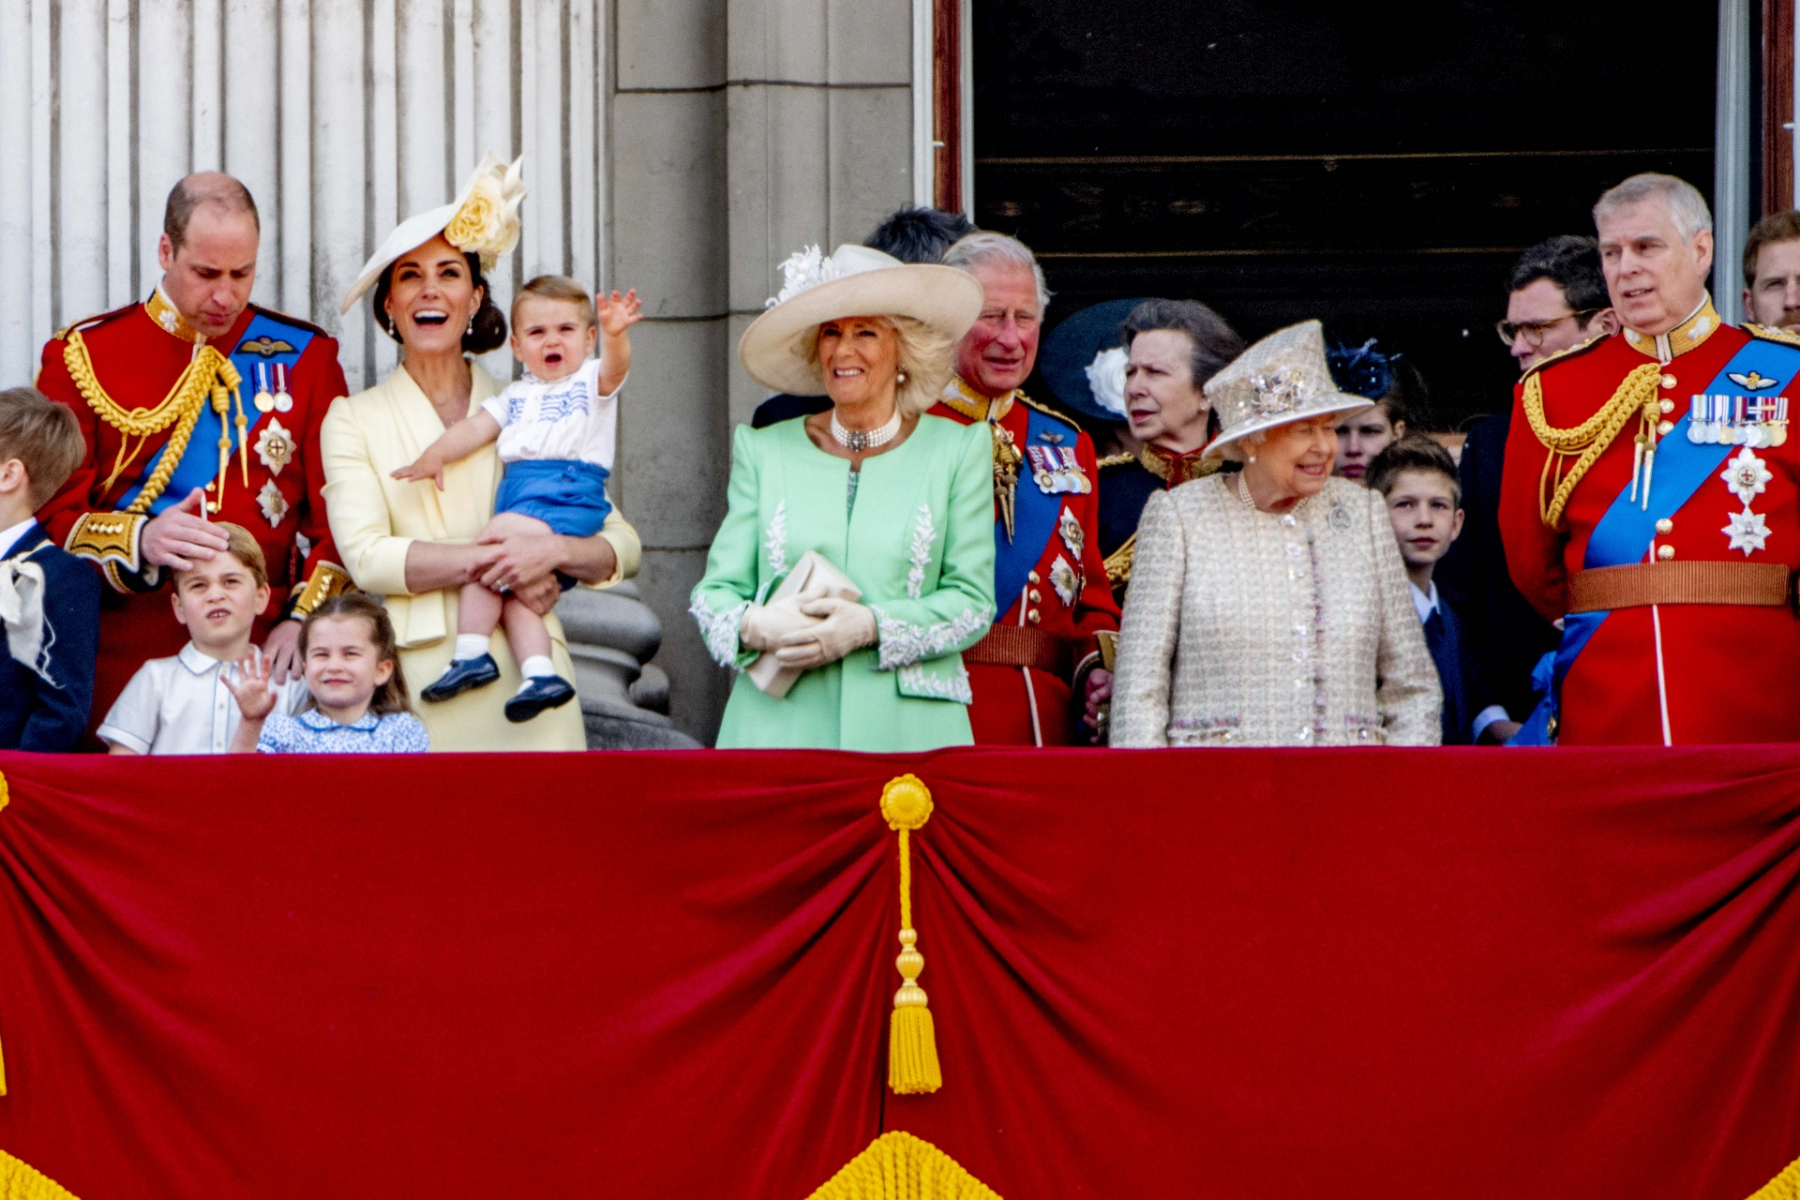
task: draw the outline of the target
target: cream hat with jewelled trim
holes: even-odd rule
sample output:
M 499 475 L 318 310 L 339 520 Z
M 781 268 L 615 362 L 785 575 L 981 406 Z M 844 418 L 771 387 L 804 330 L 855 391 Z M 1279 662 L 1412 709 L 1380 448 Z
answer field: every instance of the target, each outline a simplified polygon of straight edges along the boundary
M 1244 438 L 1292 422 L 1365 410 L 1374 404 L 1369 398 L 1341 392 L 1332 377 L 1326 355 L 1322 324 L 1316 319 L 1282 329 L 1259 340 L 1205 384 L 1203 391 L 1220 420 L 1222 431 L 1204 450 L 1202 459 L 1242 458 Z
M 385 239 L 365 265 L 341 303 L 340 314 L 345 314 L 396 259 L 442 233 L 450 244 L 464 253 L 477 253 L 484 273 L 492 270 L 500 258 L 514 247 L 520 234 L 519 210 L 527 192 L 521 178 L 522 156 L 509 164 L 489 151 L 453 202 L 404 220 Z

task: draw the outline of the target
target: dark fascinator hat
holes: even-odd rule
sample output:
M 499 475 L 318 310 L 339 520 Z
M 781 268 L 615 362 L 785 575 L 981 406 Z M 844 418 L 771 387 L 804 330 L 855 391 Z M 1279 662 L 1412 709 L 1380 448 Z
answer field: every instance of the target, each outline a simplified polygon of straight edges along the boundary
M 1340 390 L 1374 400 L 1381 399 L 1393 390 L 1395 382 L 1394 364 L 1400 360 L 1401 354 L 1387 355 L 1376 349 L 1376 339 L 1369 339 L 1358 348 L 1336 346 L 1327 351 L 1327 360 L 1332 377 Z
M 1108 301 L 1075 311 L 1046 335 L 1038 353 L 1037 368 L 1061 404 L 1085 417 L 1111 425 L 1126 422 L 1123 393 L 1125 355 L 1120 325 L 1143 300 L 1137 298 Z

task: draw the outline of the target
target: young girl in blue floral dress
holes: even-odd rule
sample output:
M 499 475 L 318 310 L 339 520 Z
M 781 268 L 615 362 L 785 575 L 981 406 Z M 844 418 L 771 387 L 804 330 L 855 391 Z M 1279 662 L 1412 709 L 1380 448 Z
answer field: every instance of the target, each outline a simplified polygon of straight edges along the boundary
M 429 738 L 422 723 L 411 711 L 392 624 L 383 608 L 360 592 L 349 592 L 331 598 L 314 609 L 301 629 L 299 649 L 310 699 L 293 717 L 273 712 L 276 698 L 269 688 L 270 667 L 258 654 L 241 661 L 237 680 L 226 679 L 244 717 L 229 749 L 237 753 L 415 753 L 429 751 Z

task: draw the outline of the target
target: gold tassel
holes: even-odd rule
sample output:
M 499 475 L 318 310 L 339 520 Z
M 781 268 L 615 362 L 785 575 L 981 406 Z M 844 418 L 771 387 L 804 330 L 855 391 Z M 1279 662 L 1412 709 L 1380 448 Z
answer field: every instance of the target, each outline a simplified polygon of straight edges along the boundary
M 895 963 L 904 981 L 895 996 L 890 1031 L 889 1085 L 896 1094 L 933 1093 L 943 1085 L 935 1041 L 935 1031 L 925 992 L 916 982 L 924 967 L 924 959 L 916 948 L 917 932 L 913 929 L 911 903 L 910 833 L 925 825 L 934 807 L 928 788 L 915 776 L 907 774 L 889 781 L 883 791 L 879 808 L 890 827 L 898 832 L 900 875 L 901 929 L 898 936 L 902 949 Z
M 55 1181 L 14 1156 L 0 1150 L 0 1196 L 8 1200 L 78 1200 L 74 1195 Z
M 1793 1200 L 1800 1195 L 1800 1160 L 1796 1160 L 1762 1188 L 1752 1195 L 1748 1200 Z
M 935 1145 L 902 1131 L 890 1131 L 879 1137 L 815 1192 L 808 1200 L 893 1200 L 902 1196 L 914 1200 L 1001 1200 L 998 1195 Z

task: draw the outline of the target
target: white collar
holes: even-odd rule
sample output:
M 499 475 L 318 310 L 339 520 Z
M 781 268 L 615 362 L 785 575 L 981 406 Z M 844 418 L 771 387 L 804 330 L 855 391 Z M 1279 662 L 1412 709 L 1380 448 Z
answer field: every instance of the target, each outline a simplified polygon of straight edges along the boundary
M 27 517 L 24 521 L 0 531 L 0 559 L 10 554 L 13 548 L 36 523 L 34 517 Z
M 177 656 L 182 665 L 194 675 L 203 675 L 214 669 L 228 665 L 221 660 L 213 658 L 198 647 L 194 642 L 190 641 L 182 649 Z
M 1429 592 L 1422 590 L 1409 581 L 1409 589 L 1415 609 L 1421 624 L 1425 623 L 1433 612 L 1439 609 L 1439 594 L 1434 579 L 1430 585 Z

